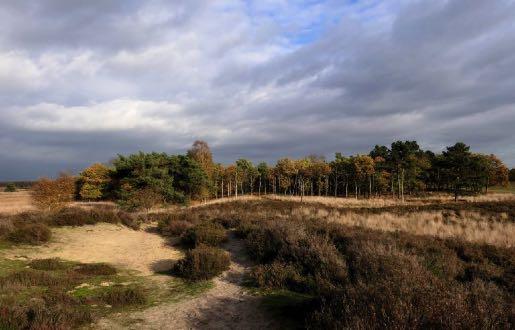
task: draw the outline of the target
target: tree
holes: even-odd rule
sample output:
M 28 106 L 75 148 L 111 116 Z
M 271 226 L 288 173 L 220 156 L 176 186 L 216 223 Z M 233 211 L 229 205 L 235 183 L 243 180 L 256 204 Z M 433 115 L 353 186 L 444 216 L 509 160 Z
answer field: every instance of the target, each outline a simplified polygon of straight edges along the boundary
M 459 142 L 450 147 L 447 147 L 447 150 L 443 152 L 445 170 L 449 181 L 453 189 L 455 202 L 461 193 L 462 188 L 468 184 L 471 174 L 472 155 L 470 151 L 470 147 L 461 142 Z
M 259 195 L 261 195 L 262 189 L 263 187 L 264 189 L 264 194 L 267 194 L 267 185 L 268 179 L 270 175 L 270 170 L 266 162 L 262 162 L 258 164 L 257 168 L 259 184 L 259 188 L 258 189 Z
M 488 181 L 487 185 L 496 185 L 507 186 L 509 183 L 509 170 L 499 158 L 492 154 L 487 157 L 489 163 L 488 170 Z
M 358 196 L 358 183 L 363 186 L 368 185 L 368 192 L 370 197 L 372 188 L 371 185 L 371 180 L 372 176 L 375 172 L 375 167 L 374 160 L 370 156 L 364 155 L 358 155 L 352 158 L 354 167 L 354 171 L 356 186 L 356 199 Z
M 297 171 L 295 163 L 292 159 L 288 158 L 283 158 L 278 160 L 275 167 L 279 185 L 280 189 L 284 192 L 282 193 L 287 194 L 289 191 L 291 195 L 293 193 L 292 188 L 292 179 L 295 175 Z
M 418 159 L 423 153 L 416 141 L 397 141 L 393 143 L 392 142 L 390 155 L 391 159 L 393 172 L 397 175 L 397 183 L 399 196 L 404 202 L 405 183 L 408 182 L 412 184 L 416 181 L 416 177 L 420 170 L 420 166 Z
M 40 178 L 33 186 L 31 192 L 34 204 L 39 208 L 49 211 L 55 211 L 61 209 L 68 203 L 72 201 L 75 194 L 76 184 L 76 179 L 70 175 L 62 173 L 58 178 L 54 180 L 47 178 Z
M 4 191 L 5 192 L 16 192 L 17 188 L 16 190 L 16 185 L 13 183 L 8 183 L 5 188 Z
M 95 163 L 89 167 L 84 170 L 80 175 L 79 180 L 80 187 L 79 194 L 82 199 L 91 200 L 96 200 L 102 198 L 104 195 L 111 178 L 110 177 L 110 169 L 106 166 L 99 163 Z
M 511 182 L 515 182 L 515 168 L 513 168 L 509 170 L 509 181 Z

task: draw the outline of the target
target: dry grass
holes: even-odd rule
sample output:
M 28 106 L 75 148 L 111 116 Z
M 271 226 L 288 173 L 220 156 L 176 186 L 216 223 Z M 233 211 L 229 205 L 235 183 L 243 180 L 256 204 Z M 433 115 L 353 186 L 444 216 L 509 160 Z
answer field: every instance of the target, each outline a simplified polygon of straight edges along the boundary
M 276 218 L 299 220 L 311 219 L 320 220 L 344 224 L 348 226 L 366 228 L 391 232 L 401 231 L 417 235 L 426 235 L 444 238 L 456 238 L 471 242 L 490 244 L 503 247 L 515 247 L 515 196 L 501 199 L 498 195 L 489 195 L 482 199 L 468 202 L 446 203 L 418 201 L 401 204 L 386 200 L 357 200 L 338 199 L 323 197 L 315 197 L 302 204 L 297 198 L 279 197 L 232 199 L 231 205 L 225 205 L 230 200 L 195 207 L 193 216 L 199 219 L 208 218 L 222 218 L 226 219 L 244 217 L 265 219 Z M 225 207 L 219 207 L 222 203 Z
M 31 211 L 35 209 L 35 207 L 32 202 L 32 198 L 29 190 L 17 190 L 19 191 L 9 193 L 5 192 L 0 192 L 0 214 L 14 214 L 23 212 L 27 211 Z

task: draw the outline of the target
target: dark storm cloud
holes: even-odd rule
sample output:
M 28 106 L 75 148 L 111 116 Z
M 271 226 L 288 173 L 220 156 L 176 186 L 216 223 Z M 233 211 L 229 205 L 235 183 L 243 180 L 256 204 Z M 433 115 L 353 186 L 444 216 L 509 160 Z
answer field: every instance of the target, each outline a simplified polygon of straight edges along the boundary
M 515 164 L 515 2 L 506 0 L 378 1 L 349 2 L 335 1 L 286 2 L 282 1 L 95 1 L 45 0 L 36 2 L 4 1 L 0 7 L 0 180 L 33 178 L 42 175 L 53 175 L 61 169 L 77 170 L 93 161 L 107 161 L 118 153 L 129 153 L 137 150 L 183 152 L 194 139 L 205 139 L 210 143 L 218 161 L 229 162 L 240 157 L 271 161 L 283 156 L 299 157 L 310 154 L 365 153 L 375 144 L 388 144 L 397 139 L 415 139 L 424 147 L 438 151 L 461 139 L 477 151 L 497 153 L 510 167 Z

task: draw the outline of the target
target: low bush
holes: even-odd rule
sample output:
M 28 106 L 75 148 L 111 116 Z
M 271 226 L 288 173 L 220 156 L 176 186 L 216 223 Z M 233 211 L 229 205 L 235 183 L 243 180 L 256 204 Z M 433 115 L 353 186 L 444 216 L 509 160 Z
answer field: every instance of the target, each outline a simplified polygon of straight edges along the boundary
M 138 230 L 141 228 L 141 224 L 142 222 L 141 218 L 137 217 L 126 212 L 119 212 L 118 214 L 118 218 L 119 218 L 122 224 L 134 230 Z
M 218 246 L 227 241 L 227 233 L 225 229 L 222 225 L 215 223 L 206 221 L 189 229 L 185 231 L 181 237 L 181 243 L 186 246 L 193 247 L 203 244 L 214 246 Z
M 343 212 L 362 214 L 392 212 L 391 208 L 334 210 L 326 206 L 315 205 L 306 211 L 300 203 L 272 201 L 247 202 L 200 206 L 192 210 L 190 217 L 215 222 L 227 228 L 235 227 L 237 236 L 245 239 L 248 254 L 257 264 L 249 274 L 250 283 L 269 292 L 286 291 L 315 298 L 306 306 L 308 315 L 303 326 L 310 329 L 379 328 L 444 328 L 457 329 L 510 328 L 515 320 L 512 307 L 515 289 L 515 248 L 468 242 L 458 238 L 440 238 L 403 232 L 390 232 L 347 226 L 340 223 L 327 221 L 325 215 L 334 212 L 335 218 Z M 470 203 L 465 208 L 481 208 L 492 217 L 502 205 Z M 403 206 L 396 206 L 395 212 L 403 213 L 443 207 L 436 204 L 417 206 L 418 210 L 409 210 Z M 454 204 L 444 207 L 459 211 L 460 205 Z
M 258 287 L 272 289 L 286 289 L 298 292 L 307 291 L 308 284 L 298 270 L 293 264 L 288 264 L 277 262 L 271 264 L 259 265 L 253 268 L 249 274 L 249 278 L 252 284 Z
M 92 322 L 92 317 L 91 312 L 81 306 L 79 301 L 68 296 L 66 301 L 59 301 L 49 302 L 48 298 L 32 299 L 25 305 L 21 305 L 16 303 L 0 305 L 0 329 L 73 329 Z
M 241 219 L 234 217 L 225 217 L 221 218 L 216 218 L 212 220 L 212 221 L 221 225 L 225 228 L 228 229 L 236 228 L 240 225 L 241 221 Z
M 166 227 L 161 229 L 161 233 L 162 233 L 167 236 L 181 236 L 191 228 L 193 227 L 193 224 L 189 222 L 181 220 L 176 220 L 169 223 L 168 223 Z
M 204 245 L 200 245 L 195 248 L 186 252 L 185 258 L 177 262 L 172 269 L 172 273 L 179 276 L 192 281 L 208 280 L 220 274 L 229 268 L 230 262 L 230 257 L 224 250 L 214 247 Z
M 114 286 L 110 288 L 100 296 L 101 300 L 107 304 L 117 307 L 135 305 L 141 305 L 147 303 L 147 295 L 143 288 L 139 286 Z
M 50 258 L 46 259 L 35 259 L 30 262 L 29 265 L 32 269 L 43 270 L 60 270 L 69 268 L 69 265 L 61 261 L 60 259 L 56 258 Z
M 92 276 L 107 275 L 115 275 L 117 272 L 116 268 L 104 263 L 93 263 L 89 264 L 84 264 L 80 265 L 73 270 L 78 273 L 84 275 Z
M 5 287 L 20 286 L 28 287 L 33 286 L 55 286 L 60 284 L 60 279 L 46 272 L 37 270 L 31 270 L 27 269 L 11 273 L 4 277 L 0 278 L 0 287 L 5 288 Z
M 12 231 L 7 235 L 8 240 L 15 243 L 26 244 L 30 244 L 34 245 L 41 244 L 47 242 L 51 239 L 51 232 L 49 228 L 45 225 L 40 223 L 28 223 L 19 226 Z

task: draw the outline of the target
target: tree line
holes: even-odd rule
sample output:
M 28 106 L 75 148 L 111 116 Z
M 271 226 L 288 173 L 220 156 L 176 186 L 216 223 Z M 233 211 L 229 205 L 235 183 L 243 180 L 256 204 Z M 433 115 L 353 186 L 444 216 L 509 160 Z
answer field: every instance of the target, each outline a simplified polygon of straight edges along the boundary
M 187 203 L 192 200 L 234 197 L 251 194 L 281 194 L 295 196 L 326 196 L 364 198 L 390 196 L 404 200 L 405 196 L 432 191 L 453 193 L 456 200 L 459 195 L 486 193 L 492 185 L 507 185 L 510 175 L 514 175 L 497 156 L 471 152 L 470 147 L 460 142 L 448 147 L 442 153 L 435 153 L 429 150 L 422 150 L 416 141 L 395 141 L 390 147 L 377 145 L 367 154 L 345 156 L 341 153 L 336 153 L 334 159 L 329 161 L 323 157 L 313 155 L 298 159 L 280 158 L 273 166 L 261 161 L 256 165 L 248 159 L 239 159 L 232 164 L 214 163 L 212 152 L 205 141 L 196 141 L 185 155 L 171 155 L 164 153 L 137 153 L 126 156 L 120 154 L 108 165 L 96 163 L 83 170 L 77 178 L 65 175 L 54 181 L 57 199 L 72 195 L 80 199 L 91 201 L 105 199 L 115 200 L 129 208 L 148 208 L 161 203 Z M 45 190 L 40 195 L 50 195 L 53 180 L 42 179 L 35 186 L 36 190 Z M 63 181 L 68 189 L 68 193 L 63 193 Z

